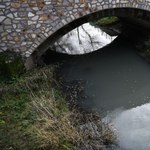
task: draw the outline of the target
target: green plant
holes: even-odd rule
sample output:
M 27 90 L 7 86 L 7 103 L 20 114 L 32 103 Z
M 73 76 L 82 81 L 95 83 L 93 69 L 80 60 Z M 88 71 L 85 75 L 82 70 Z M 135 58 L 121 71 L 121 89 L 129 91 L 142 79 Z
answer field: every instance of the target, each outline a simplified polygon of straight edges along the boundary
M 85 122 L 89 123 L 94 121 L 94 117 L 90 116 L 84 115 L 79 111 L 75 109 L 69 109 L 69 106 L 65 100 L 65 98 L 59 88 L 59 84 L 56 80 L 55 71 L 55 66 L 49 66 L 41 69 L 37 69 L 33 70 L 24 76 L 14 82 L 14 84 L 4 84 L 0 89 L 0 148 L 4 149 L 12 147 L 14 150 L 33 149 L 31 150 L 38 149 L 63 150 L 71 150 L 76 149 L 76 145 L 81 143 L 85 146 L 95 144 L 100 147 L 102 143 L 107 142 L 111 143 L 116 140 L 113 137 L 113 132 L 108 132 L 107 128 L 103 128 L 103 126 L 97 122 L 96 123 L 100 125 L 99 129 L 101 133 L 98 135 L 92 132 L 91 133 L 91 129 L 86 130 L 82 130 L 78 127 Z M 95 139 L 98 139 L 96 144 Z
M 146 52 L 149 53 L 150 51 L 150 38 L 149 40 L 145 42 L 146 48 Z
M 98 20 L 94 20 L 93 23 L 99 26 L 103 26 L 107 25 L 112 24 L 119 21 L 119 19 L 117 17 L 113 16 L 109 17 L 106 17 Z
M 0 57 L 0 67 L 1 73 L 10 78 L 15 78 L 20 76 L 23 72 L 25 68 L 21 58 L 18 56 L 14 54 L 12 55 L 13 59 L 11 60 L 8 59 L 10 58 L 5 55 L 1 56 Z

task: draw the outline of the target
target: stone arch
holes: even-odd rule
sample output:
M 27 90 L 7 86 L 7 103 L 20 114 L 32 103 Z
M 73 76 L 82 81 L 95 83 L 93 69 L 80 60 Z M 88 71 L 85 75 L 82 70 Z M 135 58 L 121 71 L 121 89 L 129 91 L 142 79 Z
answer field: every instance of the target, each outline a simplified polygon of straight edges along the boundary
M 85 23 L 89 22 L 93 20 L 100 19 L 106 17 L 114 16 L 121 17 L 132 18 L 144 21 L 148 23 L 150 23 L 150 13 L 149 11 L 137 8 L 134 8 L 128 7 L 126 8 L 114 8 L 106 9 L 94 12 L 76 19 L 69 23 L 65 25 L 61 28 L 59 29 L 50 36 L 42 43 L 41 43 L 37 49 L 37 50 L 34 51 L 31 56 L 33 60 L 33 62 L 37 62 L 37 61 L 45 51 L 46 50 L 49 48 L 50 44 L 54 43 L 56 41 L 61 37 L 77 27 Z
M 75 28 L 82 24 L 90 21 L 95 19 L 99 19 L 104 17 L 111 16 L 125 17 L 136 18 L 140 20 L 143 20 L 149 23 L 150 19 L 150 0 L 33 0 L 0 0 L 0 53 L 2 52 L 11 51 L 20 53 L 23 56 L 35 62 L 39 59 L 42 54 L 49 46 L 52 43 L 60 37 Z

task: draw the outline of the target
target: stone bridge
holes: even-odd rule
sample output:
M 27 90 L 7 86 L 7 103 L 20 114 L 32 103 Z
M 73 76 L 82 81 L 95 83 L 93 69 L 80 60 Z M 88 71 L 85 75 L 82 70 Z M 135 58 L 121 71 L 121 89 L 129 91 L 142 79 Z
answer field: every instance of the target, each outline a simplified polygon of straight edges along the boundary
M 26 67 L 29 68 L 29 65 L 36 62 L 52 43 L 65 34 L 75 28 L 87 22 L 109 16 L 136 18 L 150 23 L 150 0 L 0 0 L 0 52 L 12 51 L 20 53 L 24 57 L 26 58 Z

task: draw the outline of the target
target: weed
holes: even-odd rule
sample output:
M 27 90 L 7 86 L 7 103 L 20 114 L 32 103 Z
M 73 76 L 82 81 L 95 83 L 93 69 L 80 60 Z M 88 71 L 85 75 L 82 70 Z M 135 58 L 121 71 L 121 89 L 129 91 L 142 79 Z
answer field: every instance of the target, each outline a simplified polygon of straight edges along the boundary
M 21 57 L 18 56 L 14 54 L 12 55 L 13 59 L 12 60 L 8 60 L 11 59 L 5 55 L 0 56 L 0 69 L 2 73 L 3 74 L 9 78 L 14 78 L 19 77 L 22 72 L 23 74 L 23 72 L 25 68 L 23 63 Z
M 75 109 L 70 110 L 68 105 L 65 100 L 65 98 L 60 91 L 57 83 L 55 77 L 55 69 L 53 66 L 49 66 L 41 69 L 36 69 L 30 72 L 23 77 L 17 80 L 12 84 L 3 84 L 0 88 L 0 147 L 7 149 L 11 147 L 14 149 L 22 149 L 20 150 L 29 149 L 38 149 L 65 150 L 77 149 L 77 145 L 81 145 L 81 143 L 86 146 L 89 145 L 96 145 L 97 147 L 101 147 L 103 143 L 116 141 L 113 137 L 113 132 L 110 132 L 111 130 L 104 128 L 102 124 L 94 120 L 92 115 L 82 114 L 77 110 Z M 97 132 L 91 132 L 90 126 L 91 122 L 95 122 L 95 124 L 99 125 L 99 134 L 95 134 Z M 83 120 L 89 124 L 89 128 L 80 129 L 80 125 L 83 124 Z
M 145 42 L 146 50 L 145 52 L 149 53 L 150 51 L 150 38 L 149 40 Z
M 97 20 L 92 21 L 95 22 L 93 23 L 99 26 L 104 26 L 112 24 L 118 22 L 119 20 L 117 17 L 113 16 L 111 17 L 107 17 Z

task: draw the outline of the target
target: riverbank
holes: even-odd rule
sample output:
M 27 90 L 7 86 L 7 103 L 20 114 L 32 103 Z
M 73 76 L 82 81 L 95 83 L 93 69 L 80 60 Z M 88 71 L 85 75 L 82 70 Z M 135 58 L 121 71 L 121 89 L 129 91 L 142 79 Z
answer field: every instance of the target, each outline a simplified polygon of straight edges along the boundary
M 129 39 L 134 43 L 137 48 L 138 52 L 138 54 L 142 57 L 149 63 L 150 63 L 150 32 L 149 25 L 147 22 L 143 22 L 137 19 L 123 18 L 111 17 L 107 17 L 102 19 L 93 21 L 91 24 L 95 26 L 100 28 L 101 30 L 105 32 L 111 36 L 115 36 L 121 34 L 128 38 Z
M 23 150 L 28 149 L 39 149 L 64 150 L 79 149 L 86 148 L 90 145 L 94 147 L 103 147 L 103 145 L 109 145 L 115 141 L 116 141 L 116 137 L 114 136 L 113 129 L 100 121 L 96 121 L 101 117 L 96 114 L 92 113 L 84 113 L 82 108 L 82 112 L 76 107 L 74 107 L 74 104 L 66 101 L 66 97 L 71 98 L 65 95 L 61 89 L 61 84 L 58 82 L 56 73 L 57 65 L 52 64 L 41 68 L 36 68 L 30 72 L 26 73 L 20 77 L 12 80 L 1 80 L 0 85 L 0 148 L 3 149 L 19 149 Z M 98 130 L 93 130 L 91 123 L 97 124 Z M 81 129 L 80 126 L 86 123 L 90 126 L 86 126 Z M 70 91 L 70 94 L 74 89 L 70 89 L 67 93 Z M 67 86 L 67 84 L 63 82 L 64 85 Z M 72 100 L 76 99 L 73 96 Z M 76 94 L 76 91 L 73 92 Z
M 137 53 L 137 50 L 134 44 L 129 40 L 120 34 L 112 43 L 105 47 L 89 54 L 76 56 L 68 56 L 68 59 L 64 59 L 60 64 L 60 71 L 61 75 L 65 77 L 69 80 L 73 81 L 77 79 L 82 81 L 85 85 L 85 92 L 86 98 L 82 97 L 78 100 L 78 103 L 85 108 L 99 113 L 103 117 L 103 121 L 110 123 L 116 130 L 114 131 L 117 133 L 119 141 L 119 148 L 115 147 L 114 149 L 129 149 L 136 150 L 140 147 L 139 149 L 143 149 L 148 150 L 149 148 L 148 144 L 149 134 L 148 126 L 149 120 L 148 118 L 149 110 L 146 111 L 144 108 L 149 102 L 150 98 L 149 88 L 150 86 L 149 77 L 150 73 L 149 64 L 142 59 Z M 116 122 L 116 118 L 120 118 L 122 120 Z M 143 110 L 142 112 L 138 109 L 142 106 Z M 135 110 L 131 112 L 130 109 Z M 122 115 L 122 113 L 127 115 Z M 139 110 L 138 113 L 136 110 Z M 146 135 L 143 133 L 147 133 Z
M 89 146 L 102 148 L 104 144 L 105 145 L 110 145 L 116 142 L 117 140 L 112 128 L 106 124 L 101 121 L 96 121 L 101 117 L 93 112 L 90 112 L 78 105 L 77 105 L 76 101 L 82 94 L 84 88 L 82 80 L 69 80 L 57 75 L 58 63 L 56 64 L 51 64 L 47 66 L 39 68 L 36 68 L 30 72 L 26 73 L 18 78 L 14 78 L 10 80 L 4 80 L 5 78 L 2 79 L 0 83 L 0 148 L 7 149 L 45 149 L 58 150 L 85 149 L 91 147 Z M 83 69 L 86 74 L 91 71 L 89 66 Z M 59 59 L 57 54 L 55 59 L 51 56 L 54 60 Z M 97 130 L 92 126 L 96 126 L 95 125 L 99 128 Z M 48 55 L 49 61 L 51 59 Z M 114 53 L 115 55 L 118 53 Z

